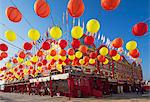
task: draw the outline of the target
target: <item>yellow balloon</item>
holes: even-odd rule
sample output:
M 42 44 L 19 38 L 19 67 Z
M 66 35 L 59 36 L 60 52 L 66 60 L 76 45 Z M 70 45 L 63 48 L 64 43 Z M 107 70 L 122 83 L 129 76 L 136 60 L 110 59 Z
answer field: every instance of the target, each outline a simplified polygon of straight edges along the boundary
M 118 53 L 117 55 L 113 57 L 112 56 L 113 60 L 118 61 L 120 59 L 120 55 Z
M 64 62 L 61 63 L 63 64 L 61 65 L 66 66 L 66 63 Z
M 42 67 L 38 67 L 38 70 L 41 71 L 42 69 Z
M 99 51 L 100 54 L 104 56 L 106 56 L 108 53 L 108 48 L 104 47 L 102 47 Z
M 72 28 L 71 33 L 72 37 L 76 39 L 78 39 L 82 37 L 83 35 L 83 30 L 80 26 L 76 26 Z
M 26 74 L 28 73 L 28 69 L 23 69 L 23 73 Z
M 57 60 L 60 58 L 58 57 L 60 56 L 56 55 L 54 56 L 54 60 L 58 61 Z
M 36 41 L 40 38 L 40 34 L 38 30 L 34 29 L 30 29 L 28 32 L 28 36 L 31 40 Z
M 30 66 L 32 63 L 31 64 L 30 60 L 26 61 L 25 64 L 26 66 Z
M 109 60 L 106 58 L 105 62 L 102 63 L 104 64 L 108 64 Z
M 12 66 L 12 65 L 9 61 L 7 64 L 6 62 L 6 67 L 9 68 L 13 67 Z
M 63 62 L 64 61 L 66 60 L 66 56 L 60 56 L 60 58 Z
M 130 50 L 134 50 L 137 46 L 137 45 L 136 41 L 129 41 L 126 45 L 126 49 L 130 51 Z
M 75 55 L 78 59 L 82 57 L 82 55 L 83 55 L 81 51 L 77 51 L 75 54 Z
M 19 63 L 21 63 L 25 60 L 19 57 L 17 59 Z
M 94 64 L 95 63 L 95 59 L 90 58 L 89 61 L 90 64 Z
M 80 59 L 79 62 L 82 66 L 85 62 L 83 59 Z
M 53 57 L 49 55 L 47 55 L 46 57 L 46 61 L 47 59 L 48 61 L 52 60 Z
M 96 19 L 92 19 L 90 20 L 89 20 L 86 26 L 88 32 L 93 33 L 97 33 L 100 28 L 100 24 Z
M 31 61 L 36 63 L 37 61 L 38 63 L 38 56 L 33 56 L 31 59 Z
M 11 41 L 15 41 L 17 38 L 16 33 L 14 31 L 10 30 L 9 30 L 5 32 L 5 36 L 7 40 Z
M 61 64 L 57 64 L 56 67 L 57 70 L 61 72 L 62 72 L 62 65 Z
M 50 31 L 50 36 L 55 39 L 59 39 L 62 35 L 62 30 L 57 26 L 55 26 L 51 28 Z
M 71 60 L 74 60 L 75 59 L 75 55 L 69 55 L 69 57 L 67 57 Z

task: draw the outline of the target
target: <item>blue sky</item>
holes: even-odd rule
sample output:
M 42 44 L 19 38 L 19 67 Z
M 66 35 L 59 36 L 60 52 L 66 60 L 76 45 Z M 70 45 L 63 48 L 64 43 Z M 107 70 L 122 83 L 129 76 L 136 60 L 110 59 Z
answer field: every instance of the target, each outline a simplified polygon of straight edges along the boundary
M 131 40 L 133 40 L 137 41 L 139 50 L 141 54 L 141 56 L 140 56 L 143 60 L 142 65 L 143 69 L 143 73 L 144 79 L 150 79 L 150 67 L 149 60 L 150 56 L 149 52 L 150 52 L 149 46 L 150 44 L 149 40 L 150 36 L 140 37 L 136 37 L 132 35 L 131 30 L 132 26 L 138 22 L 143 21 L 148 18 L 150 17 L 149 5 L 149 0 L 121 0 L 121 2 L 119 6 L 116 10 L 112 11 L 107 11 L 103 10 L 100 4 L 100 0 L 83 0 L 85 5 L 85 11 L 83 15 L 80 19 L 86 23 L 90 19 L 94 18 L 98 19 L 101 25 L 100 31 L 101 32 L 99 33 L 104 35 L 112 40 L 117 37 L 122 37 L 124 41 L 124 43 L 126 43 Z M 41 18 L 36 15 L 33 8 L 35 0 L 13 0 L 26 19 L 28 19 L 28 20 L 34 28 L 39 30 L 42 35 L 46 30 L 47 30 L 49 26 L 52 26 L 52 21 L 50 15 L 48 18 L 44 19 Z M 11 0 L 0 0 L 0 23 L 3 23 L 13 30 L 19 35 L 23 37 L 26 41 L 30 41 L 27 36 L 28 30 L 31 28 L 26 22 L 24 18 L 20 23 L 13 23 L 9 21 L 5 15 L 5 10 L 8 6 L 12 6 Z M 67 2 L 70 0 L 47 0 L 50 6 L 52 16 L 56 25 L 61 25 L 61 27 L 63 27 L 63 32 L 67 31 L 66 30 L 66 26 L 62 25 L 62 16 L 63 12 L 66 12 L 67 6 Z M 7 29 L 0 25 L 0 37 L 4 39 L 5 39 L 4 34 L 4 33 Z M 12 55 L 18 50 L 10 46 L 9 49 L 8 54 L 9 52 L 9 57 L 14 56 Z M 18 46 L 22 46 L 22 45 L 24 41 L 19 38 L 14 42 L 12 43 Z M 6 58 L 5 60 L 0 62 L 0 68 L 7 60 Z M 70 24 L 73 18 L 69 17 Z M 63 37 L 69 36 L 70 38 L 70 35 L 63 35 L 62 39 Z M 149 26 L 150 22 L 147 22 Z

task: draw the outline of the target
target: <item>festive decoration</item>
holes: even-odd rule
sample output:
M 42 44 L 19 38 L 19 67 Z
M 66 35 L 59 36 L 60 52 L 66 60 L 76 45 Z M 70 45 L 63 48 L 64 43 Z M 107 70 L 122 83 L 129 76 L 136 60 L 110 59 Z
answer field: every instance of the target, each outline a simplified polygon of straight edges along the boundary
M 82 66 L 85 62 L 84 59 L 80 59 L 79 62 Z
M 53 57 L 51 55 L 47 55 L 46 58 L 46 60 L 50 61 L 50 59 L 51 61 Z
M 11 30 L 7 30 L 5 33 L 5 36 L 7 40 L 12 42 L 16 40 L 17 38 L 16 33 L 15 32 Z
M 79 50 L 80 51 L 83 53 L 87 53 L 88 49 L 88 47 L 84 45 L 80 45 Z
M 42 50 L 38 50 L 36 55 L 39 57 L 43 56 L 43 51 Z
M 21 63 L 25 60 L 19 57 L 17 59 L 19 63 Z
M 25 55 L 24 51 L 20 51 L 22 52 L 19 52 L 18 56 L 23 59 L 26 57 L 26 53 Z
M 112 41 L 112 46 L 116 48 L 122 47 L 123 43 L 123 42 L 122 38 L 117 38 Z
M 49 50 L 50 48 L 50 44 L 46 41 L 42 44 L 42 48 L 45 50 Z
M 83 29 L 79 26 L 74 26 L 71 31 L 71 33 L 72 37 L 76 39 L 80 39 L 83 35 Z
M 62 34 L 62 30 L 57 26 L 55 26 L 51 28 L 50 31 L 50 35 L 53 39 L 57 39 L 61 38 Z
M 37 61 L 38 63 L 38 58 L 39 60 L 38 56 L 33 56 L 31 59 L 31 61 L 36 63 Z
M 110 56 L 112 57 L 117 55 L 117 51 L 115 50 L 110 50 L 109 53 Z
M 59 40 L 59 45 L 61 49 L 65 49 L 63 48 L 67 47 L 68 44 L 66 40 Z
M 130 50 L 134 50 L 137 46 L 137 45 L 136 41 L 129 41 L 126 45 L 126 49 L 130 51 Z
M 106 47 L 102 47 L 99 51 L 100 54 L 104 56 L 106 56 L 108 53 L 108 48 Z
M 8 46 L 7 45 L 3 43 L 4 44 L 0 44 L 0 50 L 3 51 L 7 51 L 8 50 Z
M 99 22 L 95 19 L 92 19 L 88 21 L 87 26 L 86 24 L 87 31 L 93 34 L 93 33 L 97 33 L 100 28 L 100 26 Z
M 84 39 L 84 43 L 88 45 L 93 45 L 94 43 L 94 37 L 90 36 L 86 36 Z
M 130 55 L 134 58 L 138 58 L 140 55 L 139 51 L 137 50 L 139 49 L 133 49 L 135 50 L 131 50 L 129 53 L 129 55 Z
M 40 34 L 38 30 L 34 29 L 30 29 L 28 32 L 28 36 L 31 40 L 36 41 L 40 38 Z
M 4 51 L 2 52 L 1 53 L 1 57 L 3 58 L 7 58 L 8 56 L 8 54 Z
M 95 52 L 91 52 L 89 56 L 91 57 L 89 58 L 95 59 L 97 57 L 97 53 Z
M 120 55 L 118 53 L 117 55 L 113 57 L 112 56 L 113 60 L 118 61 L 120 59 Z
M 32 44 L 28 42 L 25 42 L 23 46 L 24 49 L 27 50 L 31 50 L 32 48 Z
M 72 43 L 71 44 L 74 49 L 79 48 L 80 44 L 80 40 L 76 39 L 73 39 Z
M 108 61 L 107 57 L 103 63 L 104 64 L 108 64 L 109 60 Z
M 77 51 L 75 54 L 75 55 L 79 60 L 81 58 L 83 54 L 81 53 L 83 52 Z
M 70 55 L 68 57 L 70 60 L 74 60 L 75 59 L 75 55 Z
M 59 51 L 59 55 L 64 56 L 66 55 L 66 51 L 63 49 L 62 49 Z
M 68 55 L 74 55 L 75 52 L 74 49 L 70 48 L 67 50 Z
M 53 56 L 55 56 L 57 54 L 56 49 L 55 51 L 54 49 L 50 51 L 50 55 Z
M 89 64 L 94 64 L 96 62 L 95 59 L 90 58 L 89 60 Z
M 97 58 L 99 62 L 105 62 L 106 58 L 102 55 L 98 55 Z

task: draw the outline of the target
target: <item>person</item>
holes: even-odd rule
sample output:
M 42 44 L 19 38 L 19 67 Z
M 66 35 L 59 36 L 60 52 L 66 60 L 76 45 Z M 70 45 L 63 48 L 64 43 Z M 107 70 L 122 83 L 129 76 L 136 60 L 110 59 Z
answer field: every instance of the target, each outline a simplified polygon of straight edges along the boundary
M 137 94 L 139 94 L 139 89 L 137 87 L 136 90 Z

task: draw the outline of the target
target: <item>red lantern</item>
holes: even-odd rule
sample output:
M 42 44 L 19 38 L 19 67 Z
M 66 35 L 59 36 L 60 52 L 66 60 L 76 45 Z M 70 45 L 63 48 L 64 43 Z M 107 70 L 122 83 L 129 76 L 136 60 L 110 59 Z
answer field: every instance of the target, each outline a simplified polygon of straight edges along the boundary
M 0 44 L 0 50 L 3 51 L 7 51 L 8 49 L 7 45 L 5 44 Z
M 106 59 L 105 56 L 101 55 L 98 55 L 97 58 L 99 62 L 105 62 Z
M 42 61 L 43 65 L 46 65 L 47 64 L 47 60 L 45 59 L 43 60 Z
M 18 54 L 19 57 L 24 59 L 26 57 L 26 53 L 25 55 L 24 51 L 19 52 L 19 56 Z
M 63 49 L 66 47 L 67 47 L 68 44 L 66 40 L 60 40 L 59 43 L 60 48 Z
M 110 56 L 112 57 L 117 55 L 117 51 L 115 50 L 110 50 L 109 53 Z
M 59 53 L 61 56 L 65 56 L 66 55 L 66 51 L 63 49 L 61 49 Z
M 15 7 L 8 7 L 5 12 L 6 15 L 9 20 L 13 22 L 20 22 L 22 18 L 22 15 L 20 11 Z
M 119 5 L 120 4 L 120 0 L 101 0 L 101 5 L 104 10 L 112 10 L 116 9 Z
M 12 61 L 14 64 L 18 63 L 17 59 L 15 58 L 13 58 Z
M 32 44 L 28 42 L 25 42 L 23 46 L 24 49 L 27 50 L 31 50 L 32 48 Z
M 69 55 L 73 55 L 75 53 L 74 49 L 70 48 L 67 50 L 68 54 Z
M 50 44 L 49 43 L 45 41 L 42 45 L 42 48 L 45 50 L 49 50 L 50 48 Z
M 122 39 L 123 38 L 117 38 L 112 41 L 112 46 L 116 48 L 122 47 L 122 46 L 124 42 Z
M 39 57 L 43 56 L 43 51 L 39 50 L 37 53 L 38 58 Z
M 88 47 L 84 45 L 82 45 L 79 47 L 79 51 L 81 51 L 83 53 L 87 53 L 88 49 Z
M 55 56 L 57 54 L 56 50 L 51 50 L 50 54 L 51 56 Z
M 76 39 L 73 39 L 72 43 L 71 44 L 74 49 L 77 48 L 79 48 L 80 44 L 80 40 Z
M 84 56 L 83 59 L 83 60 L 86 62 L 84 63 L 89 62 L 89 57 L 88 56 Z
M 34 10 L 37 15 L 42 18 L 45 18 L 49 16 L 50 12 L 50 6 L 48 5 L 49 4 L 44 1 L 46 0 L 36 0 L 35 4 L 34 5 Z
M 7 58 L 8 56 L 8 55 L 4 50 L 1 54 L 2 59 L 3 58 Z
M 143 36 L 144 34 L 148 32 L 148 25 L 146 23 L 142 22 L 135 24 L 132 29 L 132 33 L 136 36 Z
M 93 45 L 94 43 L 94 37 L 90 36 L 86 36 L 84 39 L 84 43 L 88 45 Z
M 70 0 L 68 3 L 68 7 L 67 5 L 68 11 L 71 16 L 76 18 L 81 16 L 84 12 L 84 4 L 82 0 Z
M 95 52 L 91 52 L 90 54 L 90 58 L 95 59 L 97 57 L 97 53 Z

